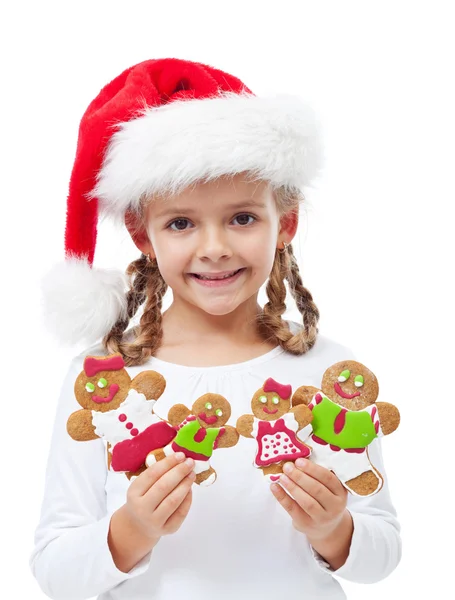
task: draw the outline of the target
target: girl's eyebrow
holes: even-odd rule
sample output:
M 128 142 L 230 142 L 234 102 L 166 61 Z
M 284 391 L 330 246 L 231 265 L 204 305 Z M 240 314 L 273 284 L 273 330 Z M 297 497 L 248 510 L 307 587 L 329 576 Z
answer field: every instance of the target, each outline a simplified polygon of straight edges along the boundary
M 193 214 L 198 212 L 198 210 L 190 207 L 188 208 L 178 208 L 166 207 L 156 214 L 154 218 L 159 218 L 164 216 L 168 216 L 186 214 Z M 257 201 L 251 199 L 238 203 L 233 203 L 229 204 L 224 207 L 227 210 L 237 209 L 251 207 L 262 208 L 266 207 L 265 203 Z

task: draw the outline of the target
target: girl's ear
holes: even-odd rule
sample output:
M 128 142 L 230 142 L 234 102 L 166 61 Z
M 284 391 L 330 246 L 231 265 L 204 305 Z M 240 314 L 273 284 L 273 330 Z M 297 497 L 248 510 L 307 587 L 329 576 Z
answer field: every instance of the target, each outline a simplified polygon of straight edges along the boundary
M 280 225 L 279 236 L 280 240 L 290 243 L 296 234 L 298 228 L 299 218 L 299 211 L 298 207 L 292 209 L 283 215 L 280 220 Z
M 136 247 L 144 254 L 151 254 L 153 258 L 153 249 L 144 226 L 139 217 L 133 211 L 126 211 L 124 219 L 125 221 L 125 225 Z

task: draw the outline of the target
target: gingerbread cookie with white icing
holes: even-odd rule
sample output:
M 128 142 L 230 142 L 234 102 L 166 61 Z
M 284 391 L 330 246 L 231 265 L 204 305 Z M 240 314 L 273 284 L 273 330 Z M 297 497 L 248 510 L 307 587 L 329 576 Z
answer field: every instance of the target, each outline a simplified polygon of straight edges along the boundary
M 214 450 L 221 448 L 227 448 L 235 446 L 238 442 L 239 436 L 235 428 L 226 424 L 231 415 L 231 407 L 228 401 L 220 394 L 206 393 L 196 400 L 191 409 L 182 404 L 175 405 L 169 411 L 168 420 L 177 430 L 177 434 L 174 440 L 165 447 L 150 453 L 146 459 L 146 465 L 149 466 L 175 452 L 183 452 L 186 456 L 195 460 L 196 484 L 204 486 L 211 485 L 216 480 L 217 474 L 209 462 Z
M 176 429 L 153 413 L 154 404 L 164 391 L 166 384 L 164 377 L 155 371 L 143 371 L 132 379 L 126 370 L 122 356 L 117 353 L 106 356 L 87 356 L 84 361 L 83 370 L 76 379 L 74 388 L 76 399 L 83 408 L 70 415 L 67 422 L 67 431 L 75 441 L 88 441 L 101 438 L 107 443 L 107 462 L 108 468 L 118 472 L 124 472 L 129 479 L 140 474 L 146 468 L 145 459 L 150 451 L 168 444 L 177 434 Z
M 386 402 L 377 402 L 379 387 L 376 376 L 364 365 L 351 359 L 334 364 L 325 371 L 322 379 L 321 390 L 307 386 L 300 386 L 295 393 L 297 399 L 307 404 L 313 415 L 312 432 L 306 441 L 312 445 L 313 450 L 310 460 L 333 471 L 348 490 L 356 496 L 370 496 L 376 493 L 382 488 L 383 478 L 381 474 L 370 461 L 368 447 L 374 439 L 383 435 L 388 435 L 397 429 L 400 421 L 400 413 L 394 405 Z
M 264 475 L 268 477 L 269 481 L 278 481 L 282 472 L 284 463 L 302 458 L 309 458 L 311 451 L 311 446 L 303 442 L 296 434 L 310 424 L 313 418 L 312 412 L 304 403 L 295 401 L 292 395 L 292 386 L 281 384 L 269 377 L 260 389 L 255 392 L 251 402 L 252 414 L 243 415 L 237 420 L 236 429 L 243 437 L 256 439 L 257 445 L 254 466 L 262 470 Z

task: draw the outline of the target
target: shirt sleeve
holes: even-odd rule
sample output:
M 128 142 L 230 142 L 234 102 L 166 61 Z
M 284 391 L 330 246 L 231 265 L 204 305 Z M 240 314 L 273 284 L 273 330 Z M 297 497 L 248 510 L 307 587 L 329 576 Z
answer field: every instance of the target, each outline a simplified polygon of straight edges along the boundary
M 396 568 L 400 561 L 402 549 L 399 524 L 396 511 L 392 503 L 382 457 L 381 438 L 376 438 L 368 447 L 370 461 L 384 478 L 384 485 L 379 492 L 371 496 L 363 498 L 349 493 L 347 507 L 352 516 L 354 528 L 349 554 L 345 564 L 336 570 L 332 569 L 312 547 L 313 555 L 318 565 L 325 571 L 342 578 L 357 583 L 375 583 L 385 578 Z
M 101 439 L 86 441 L 74 441 L 67 432 L 66 425 L 69 415 L 81 408 L 74 395 L 74 383 L 83 366 L 83 360 L 79 356 L 72 361 L 61 388 L 48 457 L 40 519 L 35 532 L 34 547 L 29 561 L 32 572 L 43 592 L 52 599 L 79 600 L 95 596 L 111 589 L 126 580 L 141 574 L 149 568 L 151 551 L 128 573 L 121 572 L 113 561 L 107 541 L 111 515 L 107 513 L 105 487 L 107 472 L 106 447 Z

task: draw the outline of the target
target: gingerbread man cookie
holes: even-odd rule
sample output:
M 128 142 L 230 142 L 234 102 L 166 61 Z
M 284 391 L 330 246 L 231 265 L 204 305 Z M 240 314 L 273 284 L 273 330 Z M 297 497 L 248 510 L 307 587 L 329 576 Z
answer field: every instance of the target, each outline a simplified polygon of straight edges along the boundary
M 76 379 L 74 388 L 76 399 L 83 408 L 70 415 L 67 422 L 67 431 L 75 441 L 87 441 L 101 438 L 107 442 L 108 454 L 108 467 L 115 471 L 125 472 L 129 479 L 145 470 L 145 458 L 150 451 L 167 444 L 176 436 L 177 430 L 154 414 L 153 407 L 156 401 L 164 391 L 166 383 L 162 375 L 154 371 L 143 371 L 132 379 L 126 370 L 122 356 L 118 353 L 106 356 L 87 356 L 84 361 L 83 370 Z
M 301 457 L 308 458 L 312 448 L 297 437 L 297 433 L 311 423 L 313 416 L 311 410 L 303 403 L 295 407 L 294 396 L 291 400 L 292 389 L 291 385 L 283 385 L 268 377 L 262 388 L 254 394 L 251 404 L 253 414 L 240 416 L 236 425 L 238 433 L 244 437 L 257 439 L 257 446 L 254 466 L 261 469 L 270 481 L 278 481 L 282 472 L 283 464 Z
M 210 464 L 210 459 L 214 450 L 218 448 L 227 448 L 237 445 L 239 436 L 235 428 L 226 424 L 231 415 L 231 407 L 228 401 L 222 396 L 217 394 L 207 393 L 198 398 L 194 403 L 191 410 L 182 404 L 175 405 L 169 411 L 168 420 L 177 430 L 177 434 L 174 440 L 165 447 L 150 453 L 146 459 L 146 465 L 150 466 L 166 456 L 176 452 L 183 452 L 186 456 L 195 459 L 196 484 L 206 486 L 210 485 L 216 480 L 216 472 Z
M 399 410 L 393 405 L 385 402 L 376 402 L 379 392 L 378 381 L 374 374 L 362 364 L 351 360 L 336 363 L 327 369 L 323 375 L 321 389 L 302 385 L 294 392 L 298 399 L 308 405 L 313 414 L 312 431 L 307 440 L 312 445 L 313 451 L 310 459 L 334 472 L 346 488 L 356 496 L 369 496 L 378 492 L 383 484 L 383 477 L 370 461 L 368 447 L 375 438 L 392 433 L 398 427 L 400 420 Z

